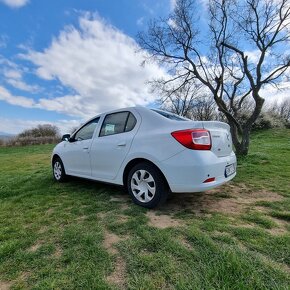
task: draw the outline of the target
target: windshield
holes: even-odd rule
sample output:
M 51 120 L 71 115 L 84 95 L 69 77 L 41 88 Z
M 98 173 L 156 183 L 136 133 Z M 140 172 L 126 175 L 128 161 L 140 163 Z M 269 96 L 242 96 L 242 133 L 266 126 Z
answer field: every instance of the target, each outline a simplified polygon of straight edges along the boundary
M 169 112 L 156 109 L 150 109 L 153 111 L 171 120 L 180 121 L 189 121 L 191 120 L 186 118 L 173 113 Z

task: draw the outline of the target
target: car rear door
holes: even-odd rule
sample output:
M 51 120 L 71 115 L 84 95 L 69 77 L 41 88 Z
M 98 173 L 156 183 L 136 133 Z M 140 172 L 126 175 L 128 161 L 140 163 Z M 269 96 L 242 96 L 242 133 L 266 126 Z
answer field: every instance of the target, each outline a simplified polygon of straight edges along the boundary
M 125 158 L 128 153 L 140 122 L 140 117 L 135 113 L 128 111 L 122 111 L 120 112 L 113 113 L 105 115 L 99 134 L 93 140 L 90 154 L 91 158 L 92 176 L 97 179 L 104 180 L 102 179 L 112 180 L 115 178 Z

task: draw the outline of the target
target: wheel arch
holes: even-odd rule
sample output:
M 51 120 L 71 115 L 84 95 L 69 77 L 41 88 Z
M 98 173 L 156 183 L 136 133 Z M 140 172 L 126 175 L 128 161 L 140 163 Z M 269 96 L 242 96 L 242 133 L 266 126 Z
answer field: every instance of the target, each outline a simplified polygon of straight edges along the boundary
M 54 153 L 51 160 L 51 164 L 53 167 L 53 163 L 57 158 L 60 159 L 61 163 L 62 163 L 65 174 L 66 174 L 66 172 L 64 164 L 62 159 L 61 158 L 59 154 L 55 153 L 55 155 Z
M 52 163 L 56 160 L 55 159 L 59 158 L 61 160 L 60 156 L 56 153 L 52 156 L 51 163 L 54 164 Z
M 150 164 L 154 166 L 161 174 L 169 189 L 170 189 L 170 187 L 167 180 L 165 176 L 159 167 L 153 162 L 145 158 L 135 158 L 131 160 L 130 160 L 125 167 L 123 173 L 123 184 L 127 189 L 127 180 L 130 170 L 136 165 L 140 163 L 145 162 Z

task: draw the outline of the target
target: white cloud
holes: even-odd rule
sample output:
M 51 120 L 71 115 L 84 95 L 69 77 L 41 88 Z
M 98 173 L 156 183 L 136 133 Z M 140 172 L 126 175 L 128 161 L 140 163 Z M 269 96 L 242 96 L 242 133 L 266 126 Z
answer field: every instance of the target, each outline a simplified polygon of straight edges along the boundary
M 200 4 L 204 11 L 208 8 L 209 1 L 207 0 L 198 0 L 199 4 Z
M 168 25 L 173 29 L 178 29 L 178 28 L 175 21 L 171 18 L 169 18 L 167 22 Z
M 1 100 L 13 105 L 16 105 L 28 108 L 32 108 L 36 106 L 35 102 L 33 99 L 21 96 L 15 96 L 11 94 L 8 90 L 1 86 L 0 87 L 0 100 Z
M 85 117 L 92 116 L 96 115 L 95 107 L 94 106 L 90 107 L 90 106 L 87 107 L 85 112 L 83 111 L 84 107 L 84 105 L 82 102 L 82 97 L 78 95 L 66 95 L 68 96 L 64 96 L 51 99 L 41 98 L 38 103 L 37 107 L 44 109 L 58 112 L 73 116 L 80 116 Z
M 260 54 L 261 54 L 259 50 L 257 49 L 258 50 L 246 51 L 245 50 L 245 55 L 249 56 L 248 57 L 248 60 L 252 63 L 257 64 L 259 60 L 260 56 Z
M 6 34 L 2 34 L 1 36 L 0 34 L 0 48 L 5 48 L 7 45 L 9 39 L 7 35 Z
M 77 127 L 81 124 L 81 120 L 59 120 L 55 122 L 53 122 L 42 120 L 31 120 L 15 119 L 11 119 L 0 117 L 0 131 L 12 134 L 16 134 L 20 133 L 26 129 L 30 129 L 39 125 L 49 124 L 57 126 L 60 130 L 60 133 L 63 134 L 71 132 L 73 128 Z
M 13 68 L 4 68 L 3 71 L 3 75 L 6 82 L 15 88 L 19 89 L 23 91 L 32 92 L 36 92 L 40 90 L 40 88 L 36 85 L 30 85 L 23 81 L 23 72 L 16 66 Z
M 144 24 L 144 19 L 146 18 L 143 17 L 141 17 L 137 19 L 136 24 L 139 26 L 143 26 Z
M 39 91 L 39 87 L 35 85 L 30 85 L 26 83 L 20 79 L 17 79 L 9 78 L 5 81 L 14 87 L 23 91 L 31 92 L 35 92 Z
M 1 2 L 6 5 L 12 8 L 19 8 L 23 6 L 24 6 L 29 3 L 29 0 L 0 0 L 0 2 Z
M 1 66 L 0 71 L 0 75 L 2 74 L 3 75 L 3 79 L 9 84 L 15 88 L 19 89 L 23 91 L 31 92 L 32 93 L 39 92 L 40 90 L 39 86 L 27 84 L 23 79 L 23 74 L 28 72 L 27 71 L 24 67 L 20 68 L 20 66 L 15 63 L 8 60 L 0 56 L 0 62 Z
M 39 103 L 45 109 L 60 111 L 66 114 L 78 116 L 91 116 L 107 110 L 135 105 L 145 105 L 155 100 L 154 96 L 149 93 L 146 83 L 149 79 L 161 77 L 165 74 L 162 69 L 154 64 L 150 64 L 143 67 L 140 65 L 143 60 L 144 53 L 135 53 L 139 48 L 133 39 L 105 22 L 99 18 L 87 14 L 80 17 L 79 23 L 80 28 L 78 29 L 72 26 L 65 28 L 58 37 L 53 39 L 51 45 L 42 52 L 30 51 L 22 57 L 34 63 L 36 67 L 36 74 L 41 78 L 47 80 L 58 79 L 63 85 L 72 89 L 77 93 L 73 96 L 60 97 L 53 99 L 41 99 Z
M 19 70 L 15 69 L 5 69 L 3 73 L 5 77 L 11 79 L 9 78 L 16 79 L 20 79 L 22 77 L 22 73 Z
M 10 104 L 27 108 L 33 108 L 44 109 L 49 111 L 53 111 L 61 113 L 66 113 L 67 115 L 76 116 L 87 118 L 88 115 L 82 112 L 82 104 L 81 102 L 82 98 L 78 95 L 69 95 L 52 99 L 41 98 L 37 101 L 31 98 L 27 97 L 20 96 L 16 96 L 10 93 L 7 89 L 0 85 L 0 100 L 4 101 Z M 88 108 L 89 116 L 94 116 L 96 113 L 93 106 L 92 108 Z
M 265 85 L 264 88 L 261 89 L 260 94 L 264 99 L 265 97 L 265 103 L 268 104 L 276 102 L 279 103 L 283 102 L 286 99 L 290 97 L 290 83 L 287 81 L 283 82 L 280 82 L 279 85 L 279 89 L 276 89 L 278 88 L 274 86 L 269 84 Z
M 177 3 L 177 0 L 170 0 L 170 9 L 173 10 L 174 10 L 175 7 Z

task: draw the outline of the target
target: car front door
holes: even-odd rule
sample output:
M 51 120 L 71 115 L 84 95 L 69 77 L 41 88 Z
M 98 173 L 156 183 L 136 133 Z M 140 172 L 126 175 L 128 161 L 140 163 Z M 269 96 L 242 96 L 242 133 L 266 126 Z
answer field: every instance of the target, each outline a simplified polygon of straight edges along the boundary
M 71 137 L 69 141 L 65 142 L 64 147 L 64 153 L 62 157 L 65 169 L 67 174 L 75 175 L 80 176 L 87 177 L 91 177 L 91 169 L 90 154 L 90 150 L 93 138 L 94 132 L 98 124 L 100 118 L 99 117 L 90 121 L 83 126 Z
M 91 157 L 92 175 L 94 178 L 104 180 L 104 179 L 111 180 L 115 178 L 129 150 L 138 127 L 138 116 L 128 111 L 120 112 L 105 115 L 98 137 L 97 135 L 93 140 L 90 153 Z

